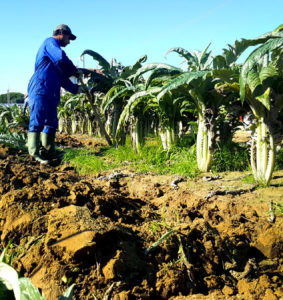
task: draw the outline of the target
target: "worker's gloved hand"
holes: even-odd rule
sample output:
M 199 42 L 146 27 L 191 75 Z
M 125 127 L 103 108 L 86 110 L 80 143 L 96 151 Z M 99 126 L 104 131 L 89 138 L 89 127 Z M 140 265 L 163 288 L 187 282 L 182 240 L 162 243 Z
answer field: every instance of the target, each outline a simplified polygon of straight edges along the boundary
M 78 69 L 77 68 L 77 73 L 74 75 L 78 78 L 83 78 L 84 73 L 83 72 L 82 70 Z
M 92 95 L 95 91 L 96 93 L 96 88 L 95 87 L 91 87 L 90 89 L 89 87 L 89 91 Z
M 78 93 L 86 93 L 88 91 L 85 87 L 80 85 L 78 88 L 77 94 Z

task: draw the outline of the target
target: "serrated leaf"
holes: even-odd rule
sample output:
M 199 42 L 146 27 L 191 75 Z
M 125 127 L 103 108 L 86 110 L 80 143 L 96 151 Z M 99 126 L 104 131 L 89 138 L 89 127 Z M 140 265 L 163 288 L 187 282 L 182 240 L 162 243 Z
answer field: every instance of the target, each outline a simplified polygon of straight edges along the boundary
M 283 38 L 274 38 L 269 40 L 265 43 L 253 51 L 246 60 L 244 64 L 242 69 L 241 76 L 245 77 L 245 76 L 258 62 L 263 56 L 272 51 L 283 46 Z
M 226 82 L 230 82 L 231 83 L 239 80 L 239 71 L 237 70 L 233 70 L 232 68 L 226 69 L 222 68 L 224 69 L 217 70 L 213 70 L 213 76 L 216 78 L 218 78 Z
M 76 284 L 72 284 L 70 287 L 69 286 L 65 292 L 64 292 L 62 296 L 60 296 L 58 300 L 72 300 L 73 296 L 73 292 L 75 285 Z
M 208 54 L 207 51 L 211 44 L 211 42 L 210 42 L 203 52 L 202 52 L 199 60 L 200 66 L 201 64 L 204 70 L 211 62 L 210 63 L 210 59 L 212 56 L 212 52 L 211 50 Z
M 237 82 L 230 83 L 226 82 L 227 83 L 218 83 L 215 85 L 215 89 L 218 93 L 223 94 L 227 94 L 232 92 L 233 93 L 239 93 L 239 83 Z
M 271 77 L 274 77 L 279 75 L 279 74 L 276 68 L 271 64 L 269 64 L 269 65 L 261 70 L 259 74 L 259 77 L 261 81 L 262 82 L 267 79 Z
M 118 123 L 116 134 L 116 139 L 119 137 L 123 128 L 123 126 L 129 117 L 132 112 L 135 108 L 140 102 L 144 101 L 144 97 L 154 94 L 158 93 L 160 91 L 160 87 L 154 87 L 156 88 L 152 88 L 146 91 L 141 91 L 137 92 L 131 96 L 123 110 L 120 116 Z
M 254 92 L 255 89 L 260 85 L 261 85 L 261 81 L 260 80 L 259 75 L 256 71 L 252 70 L 248 73 L 247 79 L 247 83 L 252 92 Z
M 13 290 L 14 294 L 16 300 L 20 300 L 20 290 L 18 276 L 17 272 L 10 266 L 2 262 L 0 262 L 0 281 L 6 286 L 8 290 Z
M 270 110 L 270 90 L 269 88 L 264 92 L 265 93 L 261 95 L 255 98 L 257 99 L 257 100 L 262 103 L 267 110 Z
M 280 36 L 277 30 L 277 36 L 275 31 L 273 32 L 269 32 L 259 36 L 259 37 L 252 39 L 247 39 L 235 40 L 235 41 L 233 45 L 228 44 L 228 49 L 223 49 L 223 55 L 225 58 L 227 65 L 232 66 L 230 65 L 234 64 L 241 55 L 248 47 L 252 46 L 256 46 L 260 44 L 262 44 L 269 40 L 271 38 Z
M 98 53 L 92 50 L 86 50 L 80 55 L 82 56 L 86 54 L 92 56 L 94 60 L 98 61 L 99 65 L 104 69 L 102 70 L 108 70 L 110 69 L 110 65 L 106 59 Z
M 19 279 L 19 283 L 21 294 L 21 300 L 45 300 L 45 297 L 42 296 L 37 288 L 34 286 L 29 278 L 25 278 L 23 277 Z
M 225 58 L 223 57 L 225 56 L 219 55 L 218 55 L 214 57 L 213 62 L 213 67 L 214 71 L 216 69 L 222 69 L 227 67 L 227 63 Z
M 282 34 L 283 30 L 283 24 L 279 25 L 276 29 L 273 30 L 272 35 L 277 35 L 281 32 Z
M 121 97 L 127 93 L 128 92 L 134 92 L 135 89 L 136 91 L 136 87 L 132 86 L 128 87 L 127 87 L 119 91 L 106 101 L 102 103 L 102 109 L 105 113 L 105 111 L 109 105 L 111 105 L 114 101 L 120 97 Z
M 280 76 L 283 77 L 283 48 L 279 48 L 281 49 L 277 49 L 272 52 L 271 57 L 272 63 L 277 70 Z
M 244 101 L 245 97 L 245 90 L 249 73 L 258 63 L 266 54 L 278 48 L 282 47 L 283 43 L 283 38 L 272 38 L 267 41 L 262 45 L 257 48 L 249 55 L 244 64 L 241 71 L 240 78 L 240 91 L 241 101 Z
M 158 68 L 154 70 L 153 70 L 147 79 L 145 85 L 145 89 L 147 89 L 151 82 L 156 78 L 163 76 L 173 76 L 182 73 L 182 71 L 174 68 L 170 69 L 171 68 Z
M 135 74 L 138 69 L 142 67 L 142 63 L 146 61 L 147 59 L 147 55 L 145 55 L 143 56 L 137 60 L 137 61 L 134 65 L 125 67 L 122 74 L 121 75 L 122 78 L 128 78 L 130 76 Z
M 170 49 L 164 54 L 165 59 L 169 53 L 174 52 L 178 53 L 181 57 L 184 57 L 187 61 L 191 61 L 194 60 L 194 56 L 188 51 L 183 48 L 179 47 L 175 47 Z
M 158 100 L 162 97 L 167 93 L 177 88 L 186 84 L 188 84 L 192 81 L 199 78 L 203 78 L 211 72 L 209 71 L 199 71 L 197 72 L 188 72 L 184 73 L 172 80 L 164 86 L 162 88 L 160 92 L 157 97 Z
M 178 70 L 182 71 L 182 70 L 173 66 L 167 64 L 159 63 L 150 63 L 152 64 L 148 64 L 138 69 L 134 76 L 134 84 L 136 84 L 140 76 L 146 73 L 147 72 L 157 69 L 162 69 L 160 68 L 167 69 L 171 69 Z

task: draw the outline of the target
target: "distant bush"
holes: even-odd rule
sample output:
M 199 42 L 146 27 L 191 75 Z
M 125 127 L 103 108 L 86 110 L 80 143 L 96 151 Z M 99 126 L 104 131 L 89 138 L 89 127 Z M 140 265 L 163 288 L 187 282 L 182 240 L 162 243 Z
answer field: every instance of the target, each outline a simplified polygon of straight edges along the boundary
M 10 98 L 10 103 L 24 103 L 24 94 L 16 92 L 11 92 L 10 94 L 9 92 Z M 5 104 L 7 103 L 7 95 L 9 94 L 5 93 L 7 94 L 1 94 L 0 97 L 0 103 Z

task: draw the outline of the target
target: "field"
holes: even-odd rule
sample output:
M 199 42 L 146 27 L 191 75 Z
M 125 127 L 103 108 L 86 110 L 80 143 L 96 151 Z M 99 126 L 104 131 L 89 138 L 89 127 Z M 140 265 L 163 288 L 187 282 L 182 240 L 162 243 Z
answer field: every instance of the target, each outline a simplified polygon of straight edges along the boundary
M 138 173 L 129 166 L 124 166 L 95 175 L 79 175 L 71 165 L 45 166 L 32 161 L 26 153 L 16 151 L 6 146 L 0 146 L 0 166 L 0 208 L 1 212 L 0 229 L 2 250 L 12 240 L 8 253 L 14 255 L 13 266 L 22 276 L 29 277 L 35 286 L 41 290 L 47 299 L 57 299 L 69 285 L 75 284 L 74 299 L 267 299 L 279 299 L 283 298 L 282 281 L 282 207 L 283 183 L 283 170 L 274 171 L 270 187 L 256 187 L 247 172 L 203 173 L 193 178 L 168 175 L 156 175 L 150 172 Z M 57 142 L 70 147 L 89 145 L 96 148 L 96 139 L 59 135 Z
M 162 63 L 147 63 L 147 54 L 131 65 L 124 65 L 113 58 L 108 62 L 102 55 L 90 49 L 83 51 L 82 56 L 91 56 L 99 65 L 99 69 L 77 68 L 78 94 L 63 93 L 57 108 L 58 116 L 57 144 L 65 150 L 63 162 L 56 161 L 60 154 L 55 149 L 53 133 L 57 127 L 54 111 L 50 120 L 45 115 L 51 105 L 35 111 L 37 96 L 41 91 L 28 94 L 30 109 L 17 106 L 0 106 L 0 249 L 0 299 L 3 292 L 13 294 L 10 279 L 14 278 L 14 292 L 23 295 L 28 287 L 34 291 L 30 281 L 43 293 L 28 300 L 58 300 L 70 300 L 72 288 L 75 300 L 86 299 L 255 299 L 274 300 L 283 298 L 282 280 L 283 154 L 282 140 L 283 128 L 283 24 L 271 31 L 253 39 L 240 39 L 224 48 L 222 54 L 215 55 L 208 44 L 204 51 L 195 50 L 191 52 L 181 47 L 169 48 L 164 57 L 174 52 L 186 61 L 182 68 Z M 31 124 L 37 114 L 45 124 L 52 124 L 50 131 L 40 135 L 41 127 Z M 243 63 L 238 63 L 238 58 L 252 46 L 252 51 Z M 43 99 L 49 102 L 54 91 L 50 90 Z

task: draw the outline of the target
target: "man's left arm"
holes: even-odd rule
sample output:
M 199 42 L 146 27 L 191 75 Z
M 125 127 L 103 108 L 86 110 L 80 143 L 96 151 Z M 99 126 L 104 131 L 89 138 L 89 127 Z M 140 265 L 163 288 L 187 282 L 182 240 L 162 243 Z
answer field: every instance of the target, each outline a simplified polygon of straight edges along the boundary
M 61 84 L 64 89 L 72 93 L 72 94 L 76 94 L 78 93 L 79 87 L 78 85 L 73 83 L 68 77 L 64 76 L 63 76 Z
M 55 63 L 56 67 L 60 70 L 63 75 L 63 76 L 67 77 L 76 76 L 78 72 L 78 70 L 74 65 L 72 62 L 67 56 L 63 50 L 63 52 L 62 59 Z
M 74 65 L 71 60 L 67 57 L 66 53 L 62 50 L 55 39 L 50 38 L 46 40 L 45 45 L 45 53 L 50 59 L 63 76 L 68 77 L 75 76 L 78 72 L 77 68 Z

